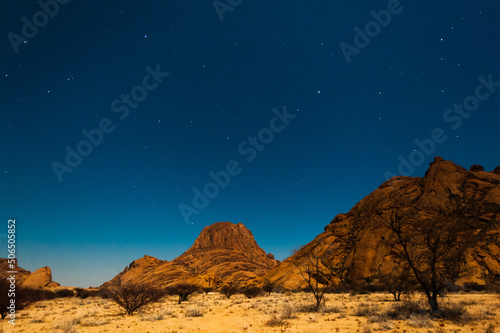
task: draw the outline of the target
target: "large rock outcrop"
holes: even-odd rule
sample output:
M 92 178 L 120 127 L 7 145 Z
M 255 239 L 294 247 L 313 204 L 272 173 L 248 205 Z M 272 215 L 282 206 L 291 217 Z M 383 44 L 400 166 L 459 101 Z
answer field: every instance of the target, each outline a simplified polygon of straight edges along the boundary
M 49 267 L 43 267 L 37 270 L 32 273 L 20 267 L 15 264 L 13 268 L 8 264 L 8 259 L 0 258 L 0 278 L 6 278 L 8 274 L 7 271 L 16 271 L 16 280 L 21 286 L 33 289 L 48 288 L 56 288 L 60 286 L 60 284 L 52 280 L 52 276 L 51 271 Z
M 59 283 L 54 282 L 52 279 L 51 269 L 48 267 L 43 267 L 38 269 L 29 275 L 21 284 L 25 287 L 34 289 L 43 288 L 55 288 L 60 286 Z
M 180 282 L 186 282 L 195 283 L 199 285 L 217 287 L 223 284 L 238 282 L 244 284 L 249 281 L 260 277 L 279 263 L 258 246 L 251 232 L 241 223 L 235 224 L 228 222 L 219 222 L 204 228 L 190 249 L 177 258 L 171 261 L 163 261 L 150 256 L 146 256 L 133 262 L 119 274 L 111 280 L 102 285 L 107 286 L 130 282 L 148 282 L 156 286 L 161 287 Z
M 486 206 L 495 208 L 486 216 L 481 216 L 481 219 L 491 219 L 491 225 L 481 242 L 469 251 L 467 258 L 467 265 L 473 273 L 466 278 L 470 281 L 484 283 L 500 279 L 500 176 L 497 168 L 492 172 L 486 172 L 481 168 L 475 166 L 469 171 L 437 156 L 430 166 L 424 177 L 405 177 L 399 176 L 391 178 L 353 207 L 350 212 L 336 216 L 321 234 L 262 278 L 274 281 L 286 288 L 304 287 L 305 283 L 295 263 L 312 254 L 316 255 L 322 261 L 333 265 L 339 263 L 347 268 L 349 280 L 355 283 L 361 283 L 376 276 L 388 275 L 394 267 L 394 259 L 389 239 L 391 233 L 381 217 L 401 208 L 414 206 L 422 220 L 440 212 L 448 212 L 456 208 L 456 198 L 470 198 L 473 207 Z

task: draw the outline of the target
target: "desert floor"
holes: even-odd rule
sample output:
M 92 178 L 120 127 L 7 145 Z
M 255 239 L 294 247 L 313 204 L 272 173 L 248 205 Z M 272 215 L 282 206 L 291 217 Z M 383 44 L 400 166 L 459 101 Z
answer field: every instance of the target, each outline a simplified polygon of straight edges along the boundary
M 0 332 L 121 332 L 167 333 L 180 332 L 357 332 L 366 333 L 378 331 L 397 332 L 434 332 L 438 333 L 451 332 L 484 332 L 488 333 L 500 332 L 500 296 L 495 294 L 452 294 L 441 300 L 441 305 L 465 307 L 470 315 L 466 320 L 452 322 L 448 320 L 432 319 L 425 315 L 416 315 L 404 320 L 389 319 L 382 314 L 399 302 L 394 302 L 391 294 L 376 293 L 365 295 L 333 294 L 326 295 L 327 300 L 322 312 L 316 313 L 295 312 L 300 308 L 313 303 L 313 294 L 303 293 L 273 294 L 250 299 L 242 295 L 233 295 L 229 300 L 223 295 L 216 293 L 193 295 L 190 300 L 178 305 L 175 297 L 168 297 L 160 302 L 141 309 L 132 316 L 125 315 L 123 310 L 110 300 L 98 298 L 65 298 L 39 302 L 18 313 L 15 326 L 10 325 L 5 318 L 1 324 Z M 269 319 L 273 319 L 278 326 L 268 326 Z

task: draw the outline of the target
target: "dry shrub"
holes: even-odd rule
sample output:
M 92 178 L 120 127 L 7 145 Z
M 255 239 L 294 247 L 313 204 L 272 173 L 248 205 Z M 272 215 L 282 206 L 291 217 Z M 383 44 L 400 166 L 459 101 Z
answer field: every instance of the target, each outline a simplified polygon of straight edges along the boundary
M 201 308 L 197 307 L 190 307 L 185 310 L 185 315 L 188 317 L 202 317 L 204 313 L 203 312 Z
M 65 333 L 76 333 L 77 331 L 76 326 L 80 323 L 80 319 L 76 318 L 74 318 L 72 319 L 63 321 L 59 323 L 54 325 L 54 329 L 58 329 L 63 331 Z
M 360 332 L 365 333 L 371 333 L 373 332 L 371 328 L 372 327 L 366 324 L 362 327 L 362 331 Z
M 267 321 L 266 321 L 265 325 L 271 327 L 288 327 L 289 325 L 289 324 L 285 319 L 278 315 L 272 315 L 270 319 Z
M 398 320 L 402 320 L 407 319 L 414 315 L 421 316 L 427 314 L 427 311 L 422 309 L 419 302 L 411 301 L 403 301 L 392 305 L 391 309 L 387 310 L 385 313 L 389 318 Z
M 453 322 L 462 324 L 466 324 L 474 320 L 464 305 L 460 303 L 452 303 L 441 310 L 439 317 Z
M 353 315 L 356 316 L 365 316 L 369 317 L 370 316 L 377 316 L 380 310 L 378 306 L 371 305 L 366 303 L 363 303 L 358 305 L 354 311 Z
M 242 293 L 248 298 L 253 298 L 262 294 L 263 292 L 263 291 L 260 287 L 254 286 L 250 287 L 247 287 L 242 290 Z
M 178 295 L 178 304 L 182 304 L 180 302 L 187 301 L 191 294 L 192 294 L 199 291 L 200 287 L 196 285 L 187 283 L 179 283 L 174 285 L 166 287 L 165 292 L 169 295 Z
M 230 297 L 238 292 L 238 287 L 237 285 L 227 284 L 229 285 L 224 285 L 220 290 L 220 292 L 226 296 L 228 300 Z
M 74 297 L 75 295 L 74 291 L 70 289 L 66 289 L 66 288 L 64 289 L 60 289 L 56 291 L 55 292 L 57 298 L 65 298 Z
M 378 325 L 379 326 L 377 330 L 385 331 L 388 330 L 392 330 L 394 327 L 393 323 L 389 319 L 386 313 L 378 313 L 368 318 L 368 323 L 377 323 Z
M 107 292 L 112 300 L 125 310 L 127 314 L 131 315 L 139 309 L 149 304 L 157 302 L 164 296 L 164 292 L 149 284 L 134 283 L 130 283 L 108 289 Z
M 427 328 L 435 326 L 432 320 L 429 315 L 422 315 L 414 314 L 409 317 L 409 318 L 407 322 L 409 326 L 421 328 Z
M 23 287 L 20 285 L 16 284 L 15 289 L 15 310 L 17 311 L 26 308 L 33 303 L 37 302 L 41 300 L 41 291 Z M 8 296 L 11 285 L 7 279 L 0 279 L 0 315 L 3 320 L 10 312 L 10 311 L 7 307 L 11 305 L 11 298 Z
M 109 323 L 109 321 L 102 318 L 90 318 L 81 321 L 81 325 L 85 327 L 92 327 L 101 326 L 105 325 Z
M 292 319 L 296 318 L 296 310 L 294 305 L 292 304 L 285 304 L 281 312 L 280 317 L 283 319 Z
M 341 307 L 337 305 L 333 306 L 324 306 L 320 307 L 319 312 L 322 313 L 340 313 L 344 312 L 344 308 Z

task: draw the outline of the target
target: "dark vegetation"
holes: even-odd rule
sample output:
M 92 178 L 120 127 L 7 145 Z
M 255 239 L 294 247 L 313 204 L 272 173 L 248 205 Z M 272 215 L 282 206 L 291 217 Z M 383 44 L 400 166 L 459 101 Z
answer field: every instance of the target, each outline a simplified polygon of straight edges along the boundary
M 154 287 L 149 284 L 134 283 L 130 283 L 108 288 L 103 291 L 103 294 L 113 300 L 114 302 L 125 310 L 127 314 L 131 315 L 139 309 L 151 303 L 157 302 L 165 295 L 165 291 Z
M 187 301 L 190 295 L 200 290 L 200 287 L 196 285 L 187 283 L 179 283 L 174 285 L 173 285 L 166 288 L 165 290 L 168 295 L 177 295 L 178 297 L 178 304 L 182 304 L 180 302 Z

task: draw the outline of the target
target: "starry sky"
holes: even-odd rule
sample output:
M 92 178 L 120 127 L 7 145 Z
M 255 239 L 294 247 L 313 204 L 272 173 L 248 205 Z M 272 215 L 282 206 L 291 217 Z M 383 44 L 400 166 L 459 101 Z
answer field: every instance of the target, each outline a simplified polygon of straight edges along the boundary
M 66 286 L 97 286 L 113 277 L 132 261 L 147 254 L 170 261 L 188 249 L 205 226 L 220 221 L 242 222 L 251 230 L 260 246 L 283 261 L 293 249 L 312 240 L 338 213 L 345 213 L 392 175 L 422 176 L 436 154 L 467 168 L 479 163 L 489 172 L 499 165 L 500 92 L 499 31 L 500 2 L 492 0 L 466 1 L 348 1 L 176 0 L 112 1 L 54 0 L 31 1 L 1 0 L 0 83 L 0 210 L 5 229 L 0 231 L 1 257 L 6 257 L 7 219 L 17 219 L 17 256 L 21 267 L 32 271 L 43 266 L 51 267 L 54 280 Z

